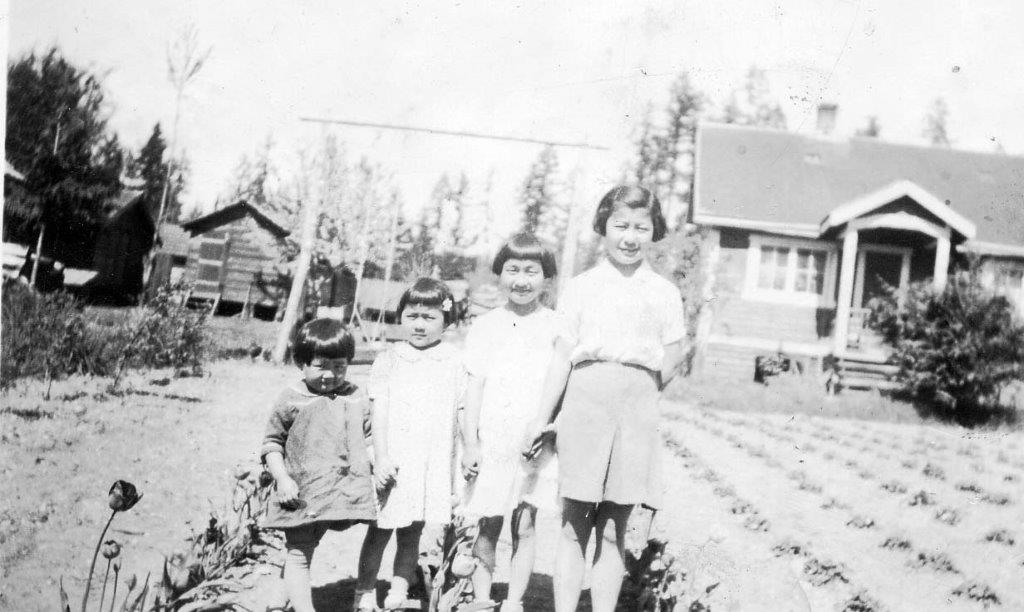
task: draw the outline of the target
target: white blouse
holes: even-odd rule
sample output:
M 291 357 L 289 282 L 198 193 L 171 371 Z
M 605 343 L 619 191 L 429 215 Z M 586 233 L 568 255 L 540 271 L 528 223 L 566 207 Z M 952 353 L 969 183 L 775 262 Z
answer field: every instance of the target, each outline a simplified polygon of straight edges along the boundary
M 560 336 L 573 346 L 571 360 L 573 364 L 588 360 L 599 360 L 633 364 L 659 371 L 663 365 L 665 346 L 683 340 L 686 335 L 685 317 L 680 291 L 676 286 L 653 271 L 645 261 L 631 276 L 624 276 L 605 259 L 594 267 L 571 279 L 558 302 L 558 312 L 562 318 Z

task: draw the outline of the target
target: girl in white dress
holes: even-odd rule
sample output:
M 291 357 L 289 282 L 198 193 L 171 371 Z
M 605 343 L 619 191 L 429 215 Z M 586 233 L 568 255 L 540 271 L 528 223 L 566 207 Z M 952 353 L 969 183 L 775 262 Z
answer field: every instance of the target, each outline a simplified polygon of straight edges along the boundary
M 378 492 L 377 520 L 369 527 L 362 547 L 356 597 L 357 610 L 376 610 L 374 587 L 384 551 L 393 531 L 396 535 L 396 552 L 390 588 L 384 602 L 384 609 L 404 608 L 407 604 L 408 586 L 416 577 L 420 537 L 425 523 L 445 524 L 451 521 L 455 449 L 456 415 L 465 391 L 465 372 L 458 350 L 441 340 L 443 332 L 455 320 L 454 299 L 444 282 L 422 277 L 403 293 L 396 310 L 400 321 L 410 340 L 388 348 L 377 357 L 371 369 L 368 390 L 372 405 L 373 470 Z
M 491 267 L 508 299 L 507 304 L 476 319 L 466 338 L 465 364 L 469 373 L 464 430 L 463 474 L 469 480 L 462 514 L 479 519 L 479 535 L 473 552 L 478 561 L 473 580 L 477 600 L 489 600 L 495 560 L 495 548 L 505 517 L 511 513 L 512 562 L 508 596 L 501 609 L 506 612 L 523 610 L 521 601 L 532 572 L 535 553 L 534 526 L 538 507 L 557 510 L 557 468 L 550 443 L 532 462 L 523 458 L 520 444 L 535 413 L 558 330 L 553 311 L 538 302 L 548 280 L 556 274 L 555 260 L 534 235 L 525 233 L 514 236 L 497 254 Z

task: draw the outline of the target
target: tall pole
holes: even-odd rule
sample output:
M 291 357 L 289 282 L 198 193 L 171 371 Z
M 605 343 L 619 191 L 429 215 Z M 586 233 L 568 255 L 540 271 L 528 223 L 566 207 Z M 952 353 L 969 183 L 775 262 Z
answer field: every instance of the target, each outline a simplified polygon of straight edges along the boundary
M 294 327 L 298 317 L 298 311 L 304 291 L 314 244 L 319 213 L 319 203 L 315 198 L 306 207 L 306 215 L 304 219 L 302 238 L 299 255 L 295 262 L 295 268 L 291 288 L 287 302 L 284 316 L 278 333 L 277 342 L 272 355 L 273 362 L 282 363 L 286 352 L 291 331 Z
M 387 303 L 387 288 L 390 284 L 396 251 L 397 244 L 397 228 L 399 215 L 400 203 L 397 198 L 393 198 L 394 204 L 394 209 L 392 212 L 388 253 L 386 260 L 385 277 L 385 291 L 382 292 L 381 303 L 378 315 L 378 335 L 384 320 Z
M 40 228 L 35 251 L 35 256 L 30 277 L 30 286 L 35 288 L 37 279 L 40 260 L 46 226 L 45 221 L 41 219 L 40 224 Z M 53 155 L 57 156 L 60 134 L 60 114 L 58 116 L 53 147 Z M 64 114 L 62 109 L 61 114 Z

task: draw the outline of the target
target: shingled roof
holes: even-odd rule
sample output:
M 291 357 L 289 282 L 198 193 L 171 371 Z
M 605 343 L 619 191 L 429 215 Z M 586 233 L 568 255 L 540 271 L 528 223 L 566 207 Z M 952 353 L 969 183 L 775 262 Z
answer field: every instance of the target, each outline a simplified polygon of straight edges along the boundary
M 256 206 L 244 200 L 240 200 L 235 203 L 203 216 L 181 224 L 182 228 L 193 235 L 207 231 L 212 228 L 229 223 L 250 213 L 259 225 L 280 239 L 291 233 L 283 225 Z
M 975 224 L 978 229 L 973 241 L 980 244 L 1024 246 L 1024 157 L 890 143 L 873 138 L 856 137 L 845 140 L 800 135 L 778 130 L 702 122 L 698 127 L 693 222 L 700 224 L 747 226 L 744 222 L 755 222 L 793 232 L 811 234 L 833 209 L 898 182 L 911 181 Z

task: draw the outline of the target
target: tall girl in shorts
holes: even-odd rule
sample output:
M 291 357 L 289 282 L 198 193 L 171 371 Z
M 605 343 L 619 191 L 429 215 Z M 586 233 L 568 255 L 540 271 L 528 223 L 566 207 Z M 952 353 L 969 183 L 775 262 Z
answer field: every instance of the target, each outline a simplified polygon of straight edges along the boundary
M 602 237 L 606 259 L 570 281 L 557 305 L 562 325 L 544 385 L 539 413 L 526 440 L 529 449 L 549 422 L 564 391 L 564 399 L 557 423 L 557 451 L 559 458 L 559 492 L 563 499 L 562 530 L 557 552 L 554 582 L 556 612 L 576 611 L 585 569 L 585 550 L 594 531 L 596 546 L 590 584 L 594 612 L 614 611 L 624 571 L 624 538 L 629 516 L 635 504 L 654 505 L 659 484 L 654 477 L 659 440 L 657 405 L 661 389 L 675 373 L 682 360 L 685 334 L 684 315 L 680 293 L 674 285 L 651 270 L 645 259 L 648 245 L 665 237 L 666 225 L 658 200 L 647 188 L 617 186 L 601 199 L 592 226 Z
M 506 516 L 511 515 L 512 560 L 507 599 L 502 606 L 502 612 L 522 612 L 522 602 L 533 567 L 535 554 L 534 528 L 538 506 L 554 511 L 557 507 L 557 469 L 550 444 L 529 462 L 521 454 L 521 442 L 536 413 L 547 368 L 552 356 L 557 332 L 555 313 L 538 301 L 549 280 L 557 273 L 554 257 L 533 234 L 523 233 L 514 236 L 500 249 L 491 266 L 508 301 L 505 306 L 493 310 L 475 320 L 467 336 L 464 358 L 469 376 L 463 435 L 464 444 L 463 471 L 469 482 L 462 511 L 465 516 L 479 518 L 479 534 L 473 551 L 478 561 L 473 580 L 477 600 L 489 600 L 495 561 L 495 548 Z
M 377 485 L 379 510 L 375 521 L 369 527 L 362 546 L 356 596 L 357 610 L 376 610 L 374 588 L 384 550 L 393 532 L 396 537 L 396 551 L 390 588 L 384 601 L 385 610 L 407 607 L 408 587 L 417 575 L 420 536 L 425 524 L 445 524 L 451 521 L 455 449 L 456 413 L 464 397 L 465 375 L 461 357 L 455 348 L 442 340 L 443 331 L 456 320 L 452 293 L 442 281 L 421 277 L 402 294 L 396 311 L 409 340 L 388 348 L 377 357 L 371 368 L 368 391 L 372 406 L 372 432 L 374 456 L 374 476 Z

